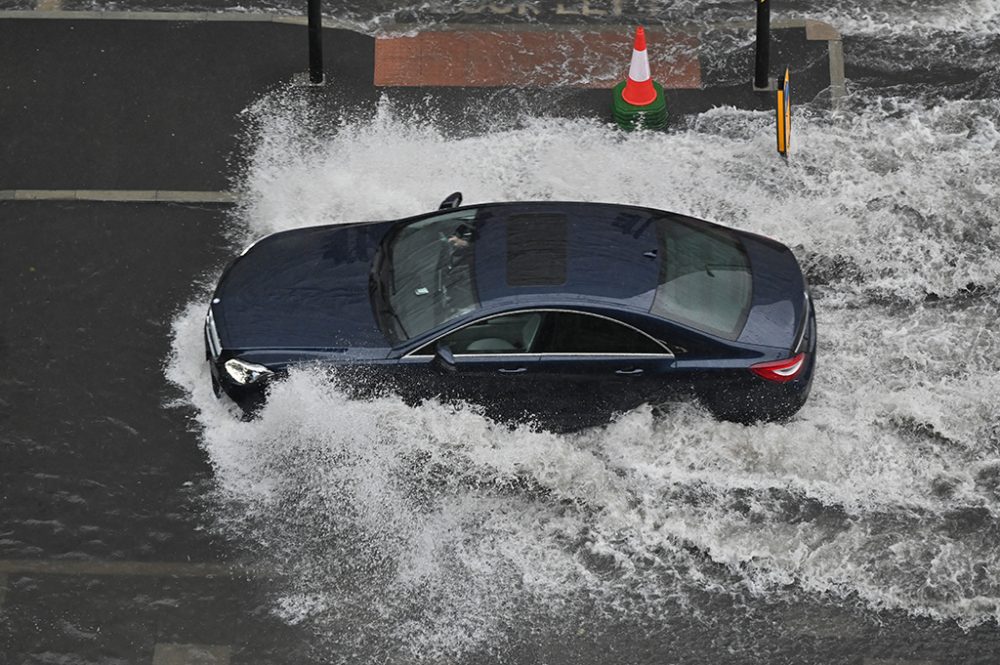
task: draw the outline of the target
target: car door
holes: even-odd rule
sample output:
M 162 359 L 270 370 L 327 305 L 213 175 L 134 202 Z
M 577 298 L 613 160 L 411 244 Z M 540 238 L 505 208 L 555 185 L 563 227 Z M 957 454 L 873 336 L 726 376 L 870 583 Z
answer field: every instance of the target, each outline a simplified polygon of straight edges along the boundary
M 543 334 L 536 345 L 538 353 L 537 372 L 545 384 L 543 392 L 552 407 L 560 410 L 566 416 L 605 418 L 614 413 L 630 410 L 645 402 L 657 403 L 666 399 L 679 388 L 675 371 L 676 363 L 672 351 L 661 342 L 633 327 L 609 317 L 587 312 L 561 310 L 548 312 Z
M 438 396 L 446 401 L 467 401 L 481 405 L 489 416 L 505 420 L 520 418 L 530 409 L 535 393 L 534 383 L 537 378 L 538 356 L 532 349 L 543 323 L 544 313 L 537 311 L 519 311 L 480 319 L 439 337 L 401 359 L 398 367 L 405 378 L 400 392 L 418 393 L 422 397 Z

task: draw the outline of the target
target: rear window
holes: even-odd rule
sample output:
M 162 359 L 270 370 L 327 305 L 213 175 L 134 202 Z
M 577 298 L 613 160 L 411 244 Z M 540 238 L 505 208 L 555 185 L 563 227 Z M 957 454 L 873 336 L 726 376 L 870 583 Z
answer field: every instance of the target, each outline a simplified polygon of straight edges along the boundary
M 665 218 L 658 221 L 661 261 L 661 269 L 651 313 L 729 339 L 737 338 L 743 327 L 751 301 L 752 285 L 749 263 L 741 244 L 729 231 L 716 227 L 696 225 L 678 218 Z

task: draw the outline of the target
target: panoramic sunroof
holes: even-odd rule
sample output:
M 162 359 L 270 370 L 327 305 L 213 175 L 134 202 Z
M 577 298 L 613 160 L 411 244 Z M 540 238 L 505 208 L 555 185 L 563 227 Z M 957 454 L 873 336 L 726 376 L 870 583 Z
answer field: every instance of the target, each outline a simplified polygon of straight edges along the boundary
M 565 215 L 557 214 L 519 214 L 507 218 L 507 286 L 535 286 L 558 285 L 566 282 L 567 236 L 567 219 Z

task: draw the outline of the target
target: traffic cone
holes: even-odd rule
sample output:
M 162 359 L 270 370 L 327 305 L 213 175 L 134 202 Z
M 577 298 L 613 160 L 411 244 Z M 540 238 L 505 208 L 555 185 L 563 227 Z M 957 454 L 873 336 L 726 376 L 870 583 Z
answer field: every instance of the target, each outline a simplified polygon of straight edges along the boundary
M 652 80 L 647 53 L 644 29 L 641 26 L 637 28 L 631 62 L 627 79 L 616 86 L 613 91 L 613 115 L 616 122 L 622 129 L 629 130 L 639 127 L 657 129 L 665 127 L 667 122 L 667 110 L 662 86 Z

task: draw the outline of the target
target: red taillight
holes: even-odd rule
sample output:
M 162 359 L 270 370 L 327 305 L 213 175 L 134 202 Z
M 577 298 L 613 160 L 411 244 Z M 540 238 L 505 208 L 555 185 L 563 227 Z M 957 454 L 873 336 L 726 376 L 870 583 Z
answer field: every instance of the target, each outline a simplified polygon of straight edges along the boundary
M 800 353 L 792 358 L 755 364 L 750 368 L 752 372 L 767 380 L 777 382 L 788 382 L 798 377 L 805 365 L 806 353 Z

